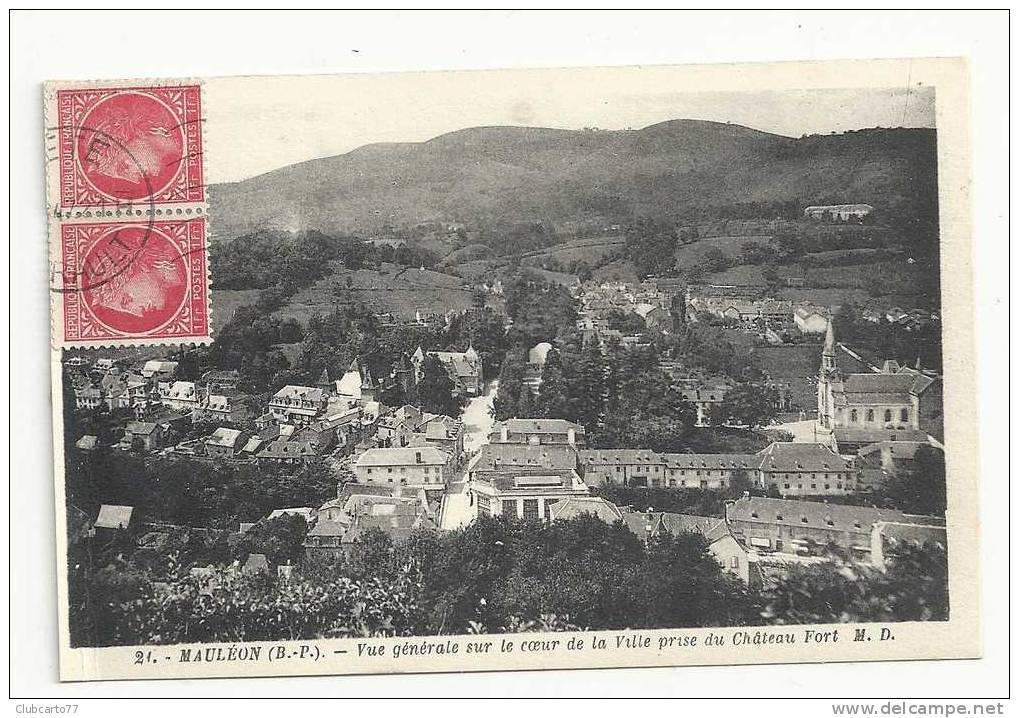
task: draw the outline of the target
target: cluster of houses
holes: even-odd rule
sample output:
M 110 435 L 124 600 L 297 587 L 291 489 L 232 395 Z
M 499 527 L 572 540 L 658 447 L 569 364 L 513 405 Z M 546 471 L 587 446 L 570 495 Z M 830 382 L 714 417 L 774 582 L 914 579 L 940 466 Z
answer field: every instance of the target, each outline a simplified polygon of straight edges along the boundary
M 640 319 L 648 330 L 668 333 L 674 330 L 673 318 L 669 309 L 670 304 L 668 296 L 652 281 L 633 283 L 616 281 L 592 285 L 581 285 L 575 289 L 580 305 L 577 322 L 577 327 L 585 343 L 603 344 L 607 341 L 614 340 L 624 345 L 634 345 L 641 341 L 639 334 L 624 334 L 621 330 L 611 327 L 609 319 L 619 314 L 630 315 Z
M 409 405 L 394 409 L 381 404 L 376 398 L 381 386 L 357 360 L 339 380 L 331 381 L 325 371 L 316 386 L 286 385 L 273 394 L 260 414 L 237 388 L 237 372 L 212 371 L 197 382 L 172 379 L 177 367 L 174 362 L 148 361 L 141 367 L 126 367 L 102 358 L 91 367 L 80 365 L 72 367 L 75 398 L 78 409 L 130 410 L 118 448 L 149 452 L 160 450 L 218 460 L 251 461 L 267 464 L 300 465 L 329 454 L 346 455 L 375 447 L 418 448 L 444 453 L 451 467 L 458 467 L 463 461 L 463 425 L 459 418 L 428 413 Z M 481 378 L 481 359 L 471 347 L 466 353 L 431 352 L 452 375 L 456 371 L 463 393 L 474 393 Z M 179 441 L 196 424 L 216 427 L 207 437 Z M 85 435 L 76 444 L 80 450 L 94 450 L 99 445 L 97 436 Z M 409 374 L 419 372 L 425 353 L 420 350 L 408 360 Z

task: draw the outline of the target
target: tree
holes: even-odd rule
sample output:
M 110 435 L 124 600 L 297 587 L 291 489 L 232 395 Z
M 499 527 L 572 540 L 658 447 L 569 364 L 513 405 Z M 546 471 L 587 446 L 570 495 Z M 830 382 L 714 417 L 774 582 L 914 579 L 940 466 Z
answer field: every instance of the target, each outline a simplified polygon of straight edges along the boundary
M 901 543 L 893 549 L 887 570 L 883 571 L 865 564 L 833 563 L 790 567 L 785 576 L 765 592 L 763 616 L 768 623 L 783 624 L 948 620 L 947 552 L 938 545 L 929 544 L 919 547 Z
M 676 264 L 675 254 L 678 242 L 677 234 L 673 226 L 647 219 L 641 219 L 626 229 L 626 253 L 641 279 L 650 275 L 665 276 L 674 273 Z
M 289 562 L 297 563 L 303 555 L 303 542 L 309 527 L 301 515 L 287 514 L 271 520 L 259 521 L 245 533 L 235 549 L 235 556 L 242 560 L 248 553 L 257 553 L 264 554 L 270 563 L 274 565 Z
M 911 467 L 890 477 L 884 485 L 882 492 L 890 504 L 901 511 L 912 514 L 941 516 L 945 513 L 947 506 L 947 493 L 945 464 L 943 452 L 931 446 L 921 446 L 916 452 Z
M 553 348 L 547 352 L 545 363 L 542 370 L 542 379 L 537 400 L 535 404 L 536 409 L 535 416 L 554 418 L 566 418 L 568 411 L 567 387 L 559 352 Z
M 779 395 L 776 389 L 766 384 L 752 383 L 747 382 L 737 384 L 727 391 L 723 400 L 712 407 L 709 413 L 712 424 L 721 425 L 733 423 L 751 428 L 768 425 L 777 414 L 779 403 Z
M 501 421 L 516 416 L 520 416 L 519 407 L 522 392 L 530 392 L 522 386 L 526 365 L 525 359 L 526 351 L 523 347 L 515 347 L 507 352 L 500 371 L 498 389 L 493 401 L 494 418 Z
M 458 416 L 461 408 L 461 400 L 454 395 L 454 386 L 446 369 L 438 359 L 430 355 L 425 357 L 421 367 L 422 374 L 417 383 L 416 391 L 418 404 L 424 411 L 452 416 Z

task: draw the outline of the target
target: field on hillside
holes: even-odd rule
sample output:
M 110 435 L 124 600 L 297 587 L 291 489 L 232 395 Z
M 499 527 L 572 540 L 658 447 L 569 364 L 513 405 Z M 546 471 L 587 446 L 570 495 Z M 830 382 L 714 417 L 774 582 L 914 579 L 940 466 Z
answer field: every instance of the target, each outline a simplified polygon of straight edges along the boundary
M 261 289 L 229 290 L 218 290 L 213 287 L 212 292 L 212 321 L 213 333 L 217 332 L 229 322 L 238 307 L 255 303 Z
M 806 279 L 807 286 L 794 288 L 786 287 L 779 290 L 777 297 L 798 301 L 806 301 L 824 305 L 836 305 L 850 302 L 862 307 L 887 308 L 898 306 L 908 309 L 918 308 L 927 309 L 936 307 L 938 300 L 927 297 L 923 292 L 924 270 L 917 265 L 910 265 L 903 259 L 841 266 L 809 266 L 801 264 L 781 265 L 775 268 L 780 278 L 798 277 Z M 764 267 L 760 265 L 740 265 L 721 272 L 706 274 L 703 281 L 716 284 L 753 285 L 767 284 L 762 275 Z
M 709 250 L 716 249 L 720 251 L 727 257 L 731 258 L 739 256 L 745 243 L 752 242 L 764 245 L 770 245 L 772 237 L 765 235 L 751 235 L 749 236 L 723 236 L 702 238 L 693 242 L 679 245 L 676 251 L 677 266 L 681 269 L 692 267 L 704 261 L 705 256 Z
M 606 257 L 617 253 L 622 250 L 625 244 L 625 239 L 614 237 L 590 237 L 576 239 L 536 252 L 532 252 L 522 256 L 521 263 L 530 266 L 540 265 L 545 259 L 552 258 L 565 266 L 574 261 L 583 261 L 592 267 Z
M 424 313 L 439 313 L 449 310 L 460 311 L 471 306 L 472 294 L 460 277 L 432 271 L 384 263 L 379 269 L 348 270 L 339 263 L 334 263 L 330 275 L 292 297 L 276 314 L 294 318 L 305 324 L 311 316 L 328 312 L 339 304 L 354 302 L 365 303 L 378 312 L 389 312 L 399 319 L 412 319 L 417 311 Z

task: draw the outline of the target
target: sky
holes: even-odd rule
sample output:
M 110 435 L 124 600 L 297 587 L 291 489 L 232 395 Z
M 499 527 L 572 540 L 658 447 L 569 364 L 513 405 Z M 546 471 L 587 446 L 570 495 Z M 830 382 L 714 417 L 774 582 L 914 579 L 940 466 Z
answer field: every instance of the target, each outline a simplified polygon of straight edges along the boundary
M 834 132 L 871 127 L 935 127 L 935 90 L 904 77 L 882 77 L 883 87 L 853 87 L 849 77 L 844 87 L 805 89 L 819 80 L 802 73 L 793 77 L 793 87 L 762 89 L 768 85 L 790 85 L 790 78 L 763 73 L 762 66 L 712 66 L 712 71 L 691 72 L 689 68 L 618 68 L 550 70 L 219 78 L 208 80 L 205 89 L 206 170 L 209 183 L 236 181 L 309 159 L 337 155 L 374 142 L 419 142 L 462 128 L 491 125 L 509 125 L 563 128 L 637 129 L 671 119 L 697 119 L 729 122 L 788 136 Z

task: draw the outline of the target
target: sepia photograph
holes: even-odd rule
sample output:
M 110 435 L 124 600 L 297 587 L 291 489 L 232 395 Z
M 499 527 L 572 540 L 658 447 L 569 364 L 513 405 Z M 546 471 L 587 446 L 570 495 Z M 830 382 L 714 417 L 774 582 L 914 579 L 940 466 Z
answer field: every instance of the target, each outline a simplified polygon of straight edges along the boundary
M 57 462 L 66 677 L 86 679 L 108 675 L 90 648 L 133 647 L 113 676 L 171 663 L 176 671 L 240 671 L 274 657 L 294 672 L 317 671 L 322 639 L 339 639 L 337 671 L 442 670 L 442 660 L 480 662 L 500 652 L 542 666 L 584 635 L 625 664 L 627 648 L 658 664 L 697 662 L 695 647 L 770 648 L 809 658 L 810 649 L 895 640 L 896 624 L 948 623 L 957 607 L 950 586 L 947 461 L 960 447 L 947 433 L 939 182 L 939 87 L 926 83 L 795 89 L 719 89 L 678 68 L 50 83 L 46 89 Z M 727 633 L 643 633 L 716 627 Z

